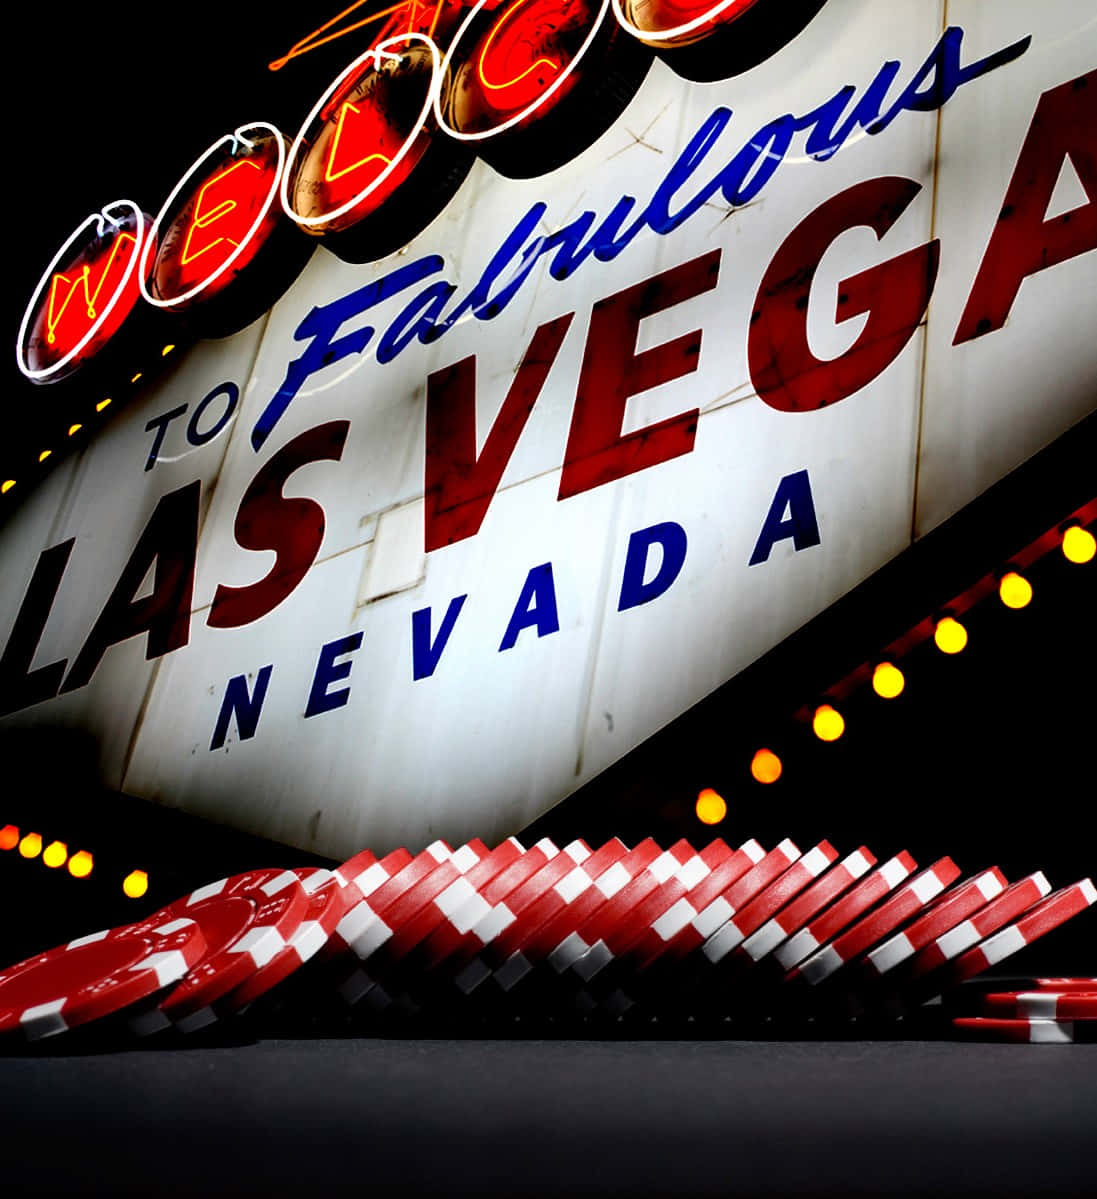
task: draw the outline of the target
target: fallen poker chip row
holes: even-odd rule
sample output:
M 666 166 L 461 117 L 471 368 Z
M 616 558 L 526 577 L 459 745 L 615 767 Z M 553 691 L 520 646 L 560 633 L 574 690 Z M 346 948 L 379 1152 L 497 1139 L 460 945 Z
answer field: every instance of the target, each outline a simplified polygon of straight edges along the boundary
M 1074 918 L 1097 901 L 1090 878 L 1054 891 L 1041 872 L 1011 883 L 996 866 L 966 877 L 949 856 L 922 869 L 906 851 L 880 862 L 865 845 L 844 856 L 827 840 L 803 851 L 789 839 L 768 850 L 753 839 L 734 847 L 718 838 L 699 850 L 684 838 L 665 850 L 650 837 L 631 847 L 616 837 L 595 849 L 578 839 L 560 848 L 546 838 L 529 847 L 512 838 L 493 848 L 476 839 L 456 848 L 439 839 L 415 855 L 405 848 L 378 856 L 366 849 L 335 869 L 254 870 L 198 888 L 139 923 L 83 937 L 0 972 L 0 1039 L 36 1042 L 59 1034 L 178 1038 L 248 1020 L 270 1029 L 350 1027 L 364 1032 L 439 1020 L 454 1028 L 513 1021 L 645 1025 L 686 1021 L 794 1032 L 811 1025 L 933 1030 L 955 1037 L 1036 1043 L 1092 1041 L 1097 1025 L 1097 978 L 982 982 L 1010 956 Z

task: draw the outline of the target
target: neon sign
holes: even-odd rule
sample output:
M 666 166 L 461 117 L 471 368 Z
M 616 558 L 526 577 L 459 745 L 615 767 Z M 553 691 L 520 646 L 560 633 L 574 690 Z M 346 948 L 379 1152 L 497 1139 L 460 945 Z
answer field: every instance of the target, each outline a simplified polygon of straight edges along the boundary
M 376 209 L 404 183 L 424 156 L 431 141 L 427 127 L 440 63 L 437 48 L 431 38 L 412 32 L 387 40 L 353 61 L 318 100 L 293 143 L 281 185 L 281 204 L 287 215 L 306 231 L 316 234 L 345 230 Z
M 137 268 L 147 229 L 146 219 L 134 202 L 122 199 L 87 217 L 65 242 L 44 273 L 24 313 L 17 342 L 17 362 L 24 375 L 35 382 L 55 382 L 97 354 L 112 337 L 135 306 L 140 295 Z
M 718 25 L 734 21 L 755 5 L 759 0 L 696 0 L 612 0 L 614 14 L 621 26 L 636 38 L 650 45 L 668 47 L 685 45 L 704 38 Z
M 437 96 L 436 120 L 449 135 L 463 141 L 478 141 L 505 133 L 563 98 L 580 78 L 576 68 L 591 49 L 606 23 L 610 0 L 593 5 L 586 0 L 513 0 L 477 38 L 474 33 L 482 27 L 481 14 L 489 0 L 479 0 L 454 36 L 441 65 L 443 79 L 453 72 L 453 84 L 446 96 Z
M 254 259 L 268 241 L 282 215 L 274 203 L 286 158 L 286 141 L 274 126 L 257 121 L 219 139 L 195 161 L 172 191 L 153 224 L 151 237 L 142 254 L 141 291 L 145 299 L 158 308 L 183 308 L 200 296 L 210 298 L 228 286 Z

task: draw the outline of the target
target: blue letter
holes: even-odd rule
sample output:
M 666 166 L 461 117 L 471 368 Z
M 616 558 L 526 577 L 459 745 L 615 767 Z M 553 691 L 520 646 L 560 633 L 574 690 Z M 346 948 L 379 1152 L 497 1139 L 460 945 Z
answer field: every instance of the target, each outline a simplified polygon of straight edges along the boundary
M 156 462 L 164 441 L 169 423 L 186 412 L 188 406 L 184 404 L 152 419 L 145 425 L 145 432 L 157 431 L 144 468 L 146 472 L 152 470 Z
M 240 741 L 250 739 L 255 735 L 273 667 L 271 663 L 260 670 L 256 678 L 254 694 L 249 696 L 246 675 L 235 676 L 228 682 L 210 747 L 211 751 L 223 747 L 226 740 L 230 719 L 235 715 Z
M 687 542 L 685 530 L 676 522 L 665 522 L 637 531 L 630 536 L 623 573 L 618 612 L 649 602 L 666 592 L 679 575 L 686 556 Z M 662 561 L 654 577 L 648 583 L 644 581 L 651 546 L 657 542 L 662 548 Z
M 304 716 L 308 718 L 343 706 L 349 701 L 350 687 L 331 692 L 328 689 L 331 683 L 347 678 L 351 672 L 352 662 L 336 663 L 335 658 L 355 652 L 363 641 L 363 632 L 357 632 L 324 645 L 320 653 Z
M 551 562 L 532 568 L 529 572 L 499 648 L 499 653 L 513 648 L 522 629 L 536 626 L 538 638 L 559 631 L 559 623 Z
M 231 418 L 236 408 L 239 398 L 239 387 L 233 382 L 229 381 L 219 385 L 212 390 L 201 400 L 192 414 L 186 430 L 187 440 L 194 446 L 204 445 L 219 434 Z M 223 414 L 214 423 L 208 431 L 202 432 L 198 429 L 198 423 L 207 408 L 217 397 L 223 395 L 227 397 L 227 405 Z
M 780 482 L 749 562 L 751 566 L 767 561 L 773 546 L 777 541 L 792 537 L 796 551 L 820 544 L 821 540 L 807 470 L 801 470 L 783 478 Z M 788 518 L 783 518 L 787 508 Z
M 373 336 L 374 327 L 365 326 L 334 341 L 332 337 L 342 324 L 442 269 L 443 259 L 433 254 L 399 268 L 353 292 L 321 307 L 314 307 L 299 324 L 294 334 L 295 341 L 310 340 L 301 356 L 291 362 L 280 388 L 257 420 L 251 436 L 253 448 L 258 451 L 309 376 L 346 357 L 363 351 Z
M 456 621 L 468 594 L 452 598 L 450 602 L 435 640 L 431 641 L 431 607 L 416 610 L 412 614 L 412 655 L 414 680 L 430 677 L 434 672 L 455 625 Z

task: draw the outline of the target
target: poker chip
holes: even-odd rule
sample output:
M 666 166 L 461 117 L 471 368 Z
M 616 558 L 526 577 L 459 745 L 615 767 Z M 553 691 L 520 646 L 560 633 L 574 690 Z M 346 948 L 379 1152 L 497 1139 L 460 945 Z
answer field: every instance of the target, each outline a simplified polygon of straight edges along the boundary
M 774 959 L 785 971 L 790 971 L 833 938 L 907 878 L 916 867 L 916 862 L 910 854 L 903 851 L 866 876 L 775 950 Z
M 131 1020 L 132 1031 L 145 1036 L 173 1025 L 182 1032 L 196 1031 L 218 1019 L 212 1003 L 245 981 L 250 974 L 269 963 L 279 953 L 306 918 L 309 896 L 292 870 L 267 869 L 247 872 L 203 886 L 161 910 L 157 918 L 165 921 L 188 919 L 198 923 L 207 944 L 207 952 L 155 1006 Z
M 666 851 L 660 854 L 619 891 L 610 897 L 572 934 L 549 957 L 549 964 L 558 974 L 570 969 L 587 983 L 627 949 L 632 940 L 631 932 L 637 919 L 636 910 L 646 900 L 657 900 L 663 888 L 670 884 L 676 897 L 709 873 L 709 869 L 687 840 L 681 839 Z
M 952 1020 L 952 1027 L 959 1036 L 972 1039 L 1006 1042 L 1041 1044 L 1097 1043 L 1097 1022 L 1087 1022 L 1052 1019 L 1004 1019 L 984 1017 L 957 1017 Z
M 705 942 L 702 951 L 709 961 L 716 963 L 738 948 L 785 904 L 831 866 L 837 857 L 837 851 L 825 840 L 795 861 L 773 882 L 758 893 Z M 754 960 L 747 955 L 737 960 L 742 961 Z
M 983 973 L 1097 903 L 1097 890 L 1089 878 L 1054 891 L 1039 872 L 1010 885 L 996 866 L 957 882 L 961 870 L 946 856 L 921 872 L 906 851 L 880 864 L 865 845 L 843 858 L 828 840 L 804 853 L 788 838 L 767 851 L 753 839 L 734 848 L 717 838 L 699 850 L 685 837 L 665 849 L 649 837 L 630 847 L 615 837 L 594 850 L 579 839 L 559 848 L 547 838 L 528 849 L 513 836 L 490 849 L 476 838 L 456 849 L 439 839 L 415 855 L 401 848 L 381 856 L 365 849 L 334 869 L 255 870 L 203 886 L 137 924 L 79 939 L 0 973 L 0 1034 L 35 1041 L 83 1024 L 146 1035 L 165 1028 L 188 1033 L 247 1015 L 249 1031 L 290 1036 L 304 1022 L 316 1032 L 412 1027 L 408 1022 L 438 1019 L 448 1028 L 522 1019 L 535 1029 L 559 1022 L 689 1020 L 697 1027 L 786 1030 L 831 1029 L 863 1015 L 875 1030 L 908 1015 L 922 1033 L 1000 1041 L 1060 1043 L 1097 1039 L 1097 978 L 982 978 Z
M 758 962 L 827 907 L 875 865 L 876 858 L 867 847 L 861 846 L 827 871 L 815 882 L 782 909 L 743 942 L 742 951 L 754 962 Z
M 340 919 L 361 894 L 353 884 L 346 882 L 335 872 L 317 868 L 303 868 L 294 871 L 309 899 L 304 919 L 289 937 L 284 947 L 263 965 L 256 968 L 244 982 L 214 1002 L 213 1007 L 219 1017 L 241 1011 L 287 978 L 319 952 L 327 943 Z
M 909 975 L 912 979 L 928 976 L 969 948 L 1005 925 L 1050 892 L 1050 885 L 1042 872 L 1037 872 L 1012 885 L 969 917 L 937 937 L 915 955 L 910 964 Z
M 950 888 L 920 916 L 907 927 L 870 951 L 867 956 L 867 966 L 878 975 L 884 975 L 931 942 L 944 935 L 980 908 L 1003 892 L 1007 884 L 1005 877 L 998 868 L 992 868 Z
M 484 934 L 482 947 L 468 961 L 461 964 L 454 977 L 456 988 L 464 996 L 469 996 L 485 983 L 516 949 L 517 938 L 515 932 L 519 922 L 527 919 L 536 920 L 541 905 L 558 891 L 562 898 L 574 893 L 585 884 L 575 873 L 593 859 L 609 854 L 619 855 L 625 851 L 624 843 L 614 839 L 595 853 L 580 839 L 569 843 L 559 856 L 514 890 L 505 902 L 506 920 L 502 927 Z
M 619 1013 L 647 1000 L 655 999 L 660 1008 L 674 979 L 683 979 L 690 956 L 704 940 L 698 927 L 702 912 L 764 860 L 766 853 L 756 840 L 750 839 L 726 856 L 721 856 L 718 849 L 710 872 L 647 927 L 630 951 L 628 976 L 613 989 L 607 984 L 608 994 L 605 1003 L 609 1011 Z
M 993 1016 L 1033 1019 L 1097 1020 L 1097 987 L 1093 992 L 1071 991 L 1067 992 L 1050 990 L 994 992 L 982 996 L 981 1005 L 985 1014 Z
M 148 921 L 84 936 L 7 968 L 0 975 L 0 1034 L 21 1032 L 28 1041 L 42 1039 L 114 1014 L 176 983 L 201 961 L 208 947 L 200 924 L 192 918 L 159 913 Z
M 549 903 L 550 914 L 542 921 L 523 921 L 516 950 L 495 975 L 494 981 L 508 994 L 527 977 L 534 966 L 544 963 L 558 975 L 590 946 L 580 931 L 591 916 L 638 877 L 663 854 L 654 839 L 648 838 L 623 854 L 615 854 L 603 870 L 594 868 L 596 853 L 574 879 L 575 892 Z
M 1097 901 L 1097 891 L 1091 879 L 1087 878 L 1054 892 L 1027 910 L 1015 921 L 959 956 L 949 967 L 951 983 L 964 980 L 996 965 L 1021 949 L 1056 929 Z
M 790 980 L 803 980 L 811 985 L 818 985 L 845 964 L 859 957 L 941 893 L 961 873 L 951 858 L 943 858 L 894 892 L 889 898 L 857 921 L 843 933 L 808 957 L 790 973 Z

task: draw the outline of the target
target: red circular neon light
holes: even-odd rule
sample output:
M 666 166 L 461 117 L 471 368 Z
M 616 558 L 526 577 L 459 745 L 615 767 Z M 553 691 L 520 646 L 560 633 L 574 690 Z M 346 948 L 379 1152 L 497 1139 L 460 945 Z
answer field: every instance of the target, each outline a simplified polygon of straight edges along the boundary
M 284 139 L 269 125 L 246 126 L 222 139 L 193 166 L 169 198 L 154 227 L 160 234 L 155 260 L 146 250 L 145 266 L 152 262 L 145 288 L 146 298 L 159 307 L 181 308 L 219 293 L 246 269 L 267 242 L 282 217 L 276 196 L 287 149 Z
M 592 40 L 593 33 L 607 13 L 608 5 L 600 0 L 514 0 L 500 7 L 490 24 L 471 43 L 467 50 L 450 49 L 458 61 L 448 102 L 448 123 L 455 135 L 470 138 L 491 135 L 518 118 L 534 119 L 545 114 L 571 92 L 580 77 L 576 69 Z
M 338 84 L 313 115 L 299 139 L 301 144 L 291 163 L 283 195 L 289 215 L 308 232 L 320 234 L 345 230 L 379 208 L 410 176 L 431 145 L 431 130 L 423 127 L 431 105 L 436 62 L 430 46 L 410 41 L 396 53 L 384 48 L 364 60 L 359 68 Z
M 667 48 L 688 45 L 704 39 L 721 26 L 735 21 L 756 4 L 759 0 L 613 0 L 614 11 L 623 27 L 647 44 Z
M 138 264 L 149 221 L 130 201 L 120 201 L 87 218 L 70 237 L 43 276 L 24 315 L 17 350 L 18 365 L 26 376 L 36 382 L 52 382 L 63 378 L 94 357 L 115 334 L 140 299 Z

